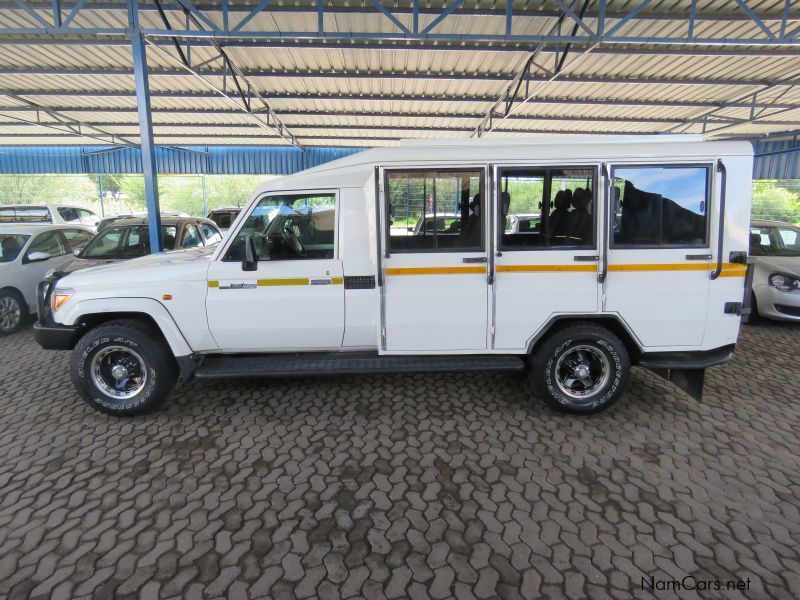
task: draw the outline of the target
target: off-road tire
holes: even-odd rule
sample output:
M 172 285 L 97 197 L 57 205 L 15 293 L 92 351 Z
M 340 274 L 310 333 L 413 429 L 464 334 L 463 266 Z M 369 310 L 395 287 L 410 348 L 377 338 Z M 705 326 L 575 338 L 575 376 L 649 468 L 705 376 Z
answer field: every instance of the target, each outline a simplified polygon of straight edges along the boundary
M 178 373 L 176 362 L 169 348 L 158 333 L 149 324 L 133 319 L 121 319 L 104 323 L 88 331 L 78 342 L 74 349 L 70 368 L 73 384 L 84 400 L 95 409 L 114 416 L 129 417 L 152 411 L 168 397 L 175 385 Z M 93 361 L 98 354 L 113 348 L 120 348 L 131 351 L 143 361 L 146 374 L 142 389 L 133 396 L 123 399 L 114 399 L 100 389 L 93 374 Z
M 628 378 L 630 367 L 630 359 L 626 348 L 619 338 L 606 328 L 593 323 L 577 323 L 558 330 L 544 339 L 538 346 L 529 360 L 528 378 L 535 394 L 548 406 L 559 411 L 586 414 L 595 413 L 605 410 L 615 403 L 623 393 Z M 565 360 L 576 354 L 579 347 L 588 348 L 585 353 L 596 357 L 596 362 L 603 368 L 604 378 L 598 377 L 597 389 L 584 397 L 578 399 L 567 394 L 558 383 L 559 360 L 562 356 Z

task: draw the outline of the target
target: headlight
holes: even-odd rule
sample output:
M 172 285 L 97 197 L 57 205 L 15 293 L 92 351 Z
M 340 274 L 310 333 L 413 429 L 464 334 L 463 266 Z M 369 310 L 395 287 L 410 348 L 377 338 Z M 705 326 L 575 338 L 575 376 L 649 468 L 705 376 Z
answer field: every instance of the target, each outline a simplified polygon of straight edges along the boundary
M 769 283 L 771 286 L 783 291 L 790 292 L 788 291 L 800 290 L 800 280 L 790 276 L 778 273 L 774 273 L 769 276 Z
M 58 288 L 52 292 L 50 303 L 52 312 L 54 313 L 70 299 L 74 295 L 74 291 L 70 289 L 58 289 Z

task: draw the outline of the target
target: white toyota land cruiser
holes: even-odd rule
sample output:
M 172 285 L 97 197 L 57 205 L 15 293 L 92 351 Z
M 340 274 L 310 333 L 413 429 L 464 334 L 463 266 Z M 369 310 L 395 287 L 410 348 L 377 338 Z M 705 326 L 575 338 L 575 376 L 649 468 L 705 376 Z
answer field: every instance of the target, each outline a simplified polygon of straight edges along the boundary
M 73 350 L 72 379 L 79 393 L 95 408 L 116 415 L 132 415 L 151 409 L 169 395 L 178 378 L 275 377 L 360 373 L 527 370 L 535 393 L 552 407 L 584 413 L 605 409 L 620 397 L 632 363 L 654 369 L 697 397 L 701 393 L 704 369 L 731 359 L 741 315 L 745 315 L 752 151 L 746 142 L 707 142 L 692 136 L 630 138 L 591 137 L 410 143 L 399 148 L 370 150 L 265 184 L 253 197 L 218 247 L 165 253 L 49 278 L 40 285 L 36 338 L 44 348 Z M 509 217 L 540 214 L 538 227 L 506 230 Z M 442 226 L 416 227 L 425 218 Z

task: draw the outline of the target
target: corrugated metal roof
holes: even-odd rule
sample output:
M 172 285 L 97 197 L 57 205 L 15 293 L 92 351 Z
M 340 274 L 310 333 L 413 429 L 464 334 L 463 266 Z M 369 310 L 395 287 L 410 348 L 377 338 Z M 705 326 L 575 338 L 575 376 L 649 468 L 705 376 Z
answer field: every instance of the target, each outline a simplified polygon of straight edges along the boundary
M 246 32 L 316 32 L 316 0 L 292 0 L 259 13 L 245 25 L 243 34 L 220 40 L 235 64 L 243 70 L 285 124 L 308 146 L 343 147 L 386 145 L 407 137 L 468 136 L 503 91 L 533 50 L 528 43 L 499 41 L 475 46 L 466 35 L 503 36 L 505 29 L 505 1 L 472 0 L 436 26 L 435 33 L 463 35 L 463 44 L 445 42 L 425 45 L 406 40 L 366 44 L 361 40 L 279 40 L 255 42 Z M 800 72 L 800 49 L 786 45 L 766 48 L 703 45 L 603 44 L 588 54 L 573 47 L 566 73 L 547 84 L 548 72 L 537 70 L 536 99 L 520 107 L 495 136 L 522 131 L 643 132 L 702 131 L 703 123 L 691 123 L 719 105 L 759 93 L 755 108 L 744 101 L 714 113 L 726 135 L 759 135 L 800 128 Z M 54 120 L 2 95 L 2 89 L 79 121 L 139 140 L 131 52 L 125 39 L 59 40 L 30 37 L 5 44 L 0 37 L 0 144 L 41 145 L 87 144 L 87 139 L 43 127 Z M 160 145 L 276 145 L 283 141 L 252 124 L 201 81 L 178 68 L 162 52 L 148 51 L 155 140 Z M 695 23 L 695 36 L 752 39 L 765 34 L 737 3 L 724 0 L 702 0 L 695 5 L 702 18 Z M 692 0 L 652 0 L 638 16 L 620 27 L 620 35 L 684 36 Z M 399 28 L 369 4 L 345 0 L 325 0 L 325 31 L 361 31 L 397 33 Z M 559 7 L 554 1 L 514 0 L 513 35 L 546 34 L 554 24 Z M 73 22 L 75 26 L 112 28 L 128 26 L 125 0 L 88 0 Z M 765 18 L 762 25 L 776 33 L 786 0 L 749 0 L 748 7 Z M 9 0 L 0 0 L 0 26 L 31 26 L 32 18 Z M 383 3 L 398 21 L 410 27 L 413 20 L 410 0 Z M 609 4 L 608 26 L 640 5 L 640 0 L 620 0 Z M 220 61 L 202 67 L 209 82 L 232 91 L 230 78 L 221 76 Z M 162 27 L 161 17 L 150 2 L 139 16 L 144 28 Z M 235 23 L 256 6 L 252 1 L 230 0 L 231 20 Z M 433 21 L 438 6 L 421 3 L 420 30 Z M 200 2 L 208 19 L 221 24 L 220 3 Z M 215 55 L 208 44 L 191 48 L 195 65 Z M 537 61 L 546 69 L 553 69 L 554 47 L 547 47 Z M 789 4 L 790 28 L 800 25 L 799 7 Z M 183 15 L 168 5 L 167 12 L 176 25 L 183 22 Z M 584 21 L 592 29 L 597 21 L 593 3 Z M 170 39 L 161 39 L 162 49 L 174 55 Z M 568 19 L 562 31 L 567 34 L 574 23 Z
M 289 174 L 358 152 L 359 148 L 308 148 L 303 151 L 293 148 L 192 146 L 183 148 L 162 147 L 156 148 L 156 157 L 159 173 L 176 174 Z M 87 174 L 122 173 L 142 173 L 141 154 L 138 149 L 101 147 L 7 147 L 0 147 L 0 174 L 52 173 Z

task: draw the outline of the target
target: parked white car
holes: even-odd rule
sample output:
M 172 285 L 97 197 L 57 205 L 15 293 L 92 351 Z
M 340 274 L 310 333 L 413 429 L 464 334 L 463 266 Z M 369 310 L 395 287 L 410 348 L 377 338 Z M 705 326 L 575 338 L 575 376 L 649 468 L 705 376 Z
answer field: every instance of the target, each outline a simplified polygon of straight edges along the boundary
M 751 222 L 750 235 L 750 254 L 755 264 L 753 276 L 751 310 L 759 316 L 777 320 L 800 321 L 800 228 L 784 222 L 759 220 Z
M 40 283 L 40 317 L 34 335 L 43 348 L 72 350 L 72 380 L 79 394 L 96 409 L 123 417 L 150 410 L 169 395 L 177 380 L 246 377 L 316 376 L 343 373 L 526 371 L 535 394 L 554 409 L 585 413 L 606 409 L 622 396 L 632 364 L 652 369 L 699 398 L 705 369 L 732 359 L 745 300 L 753 150 L 749 142 L 704 141 L 698 136 L 569 137 L 565 138 L 421 141 L 396 148 L 371 149 L 261 186 L 219 246 L 158 254 L 50 278 Z M 551 206 L 553 190 L 582 188 L 578 201 L 542 212 L 540 231 L 505 232 L 506 209 L 517 204 Z M 430 215 L 433 226 L 415 231 L 392 226 L 392 219 L 416 223 Z M 470 211 L 452 212 L 456 202 Z
M 58 224 L 81 225 L 96 231 L 101 218 L 93 212 L 83 207 L 68 205 L 42 204 L 19 204 L 17 205 L 0 205 L 0 224 L 11 223 L 45 223 Z
M 21 328 L 28 314 L 36 312 L 37 308 L 35 294 L 37 285 L 49 270 L 56 269 L 72 260 L 74 253 L 88 244 L 95 234 L 90 228 L 80 226 L 23 224 L 15 225 L 0 225 L 0 334 L 11 333 Z

